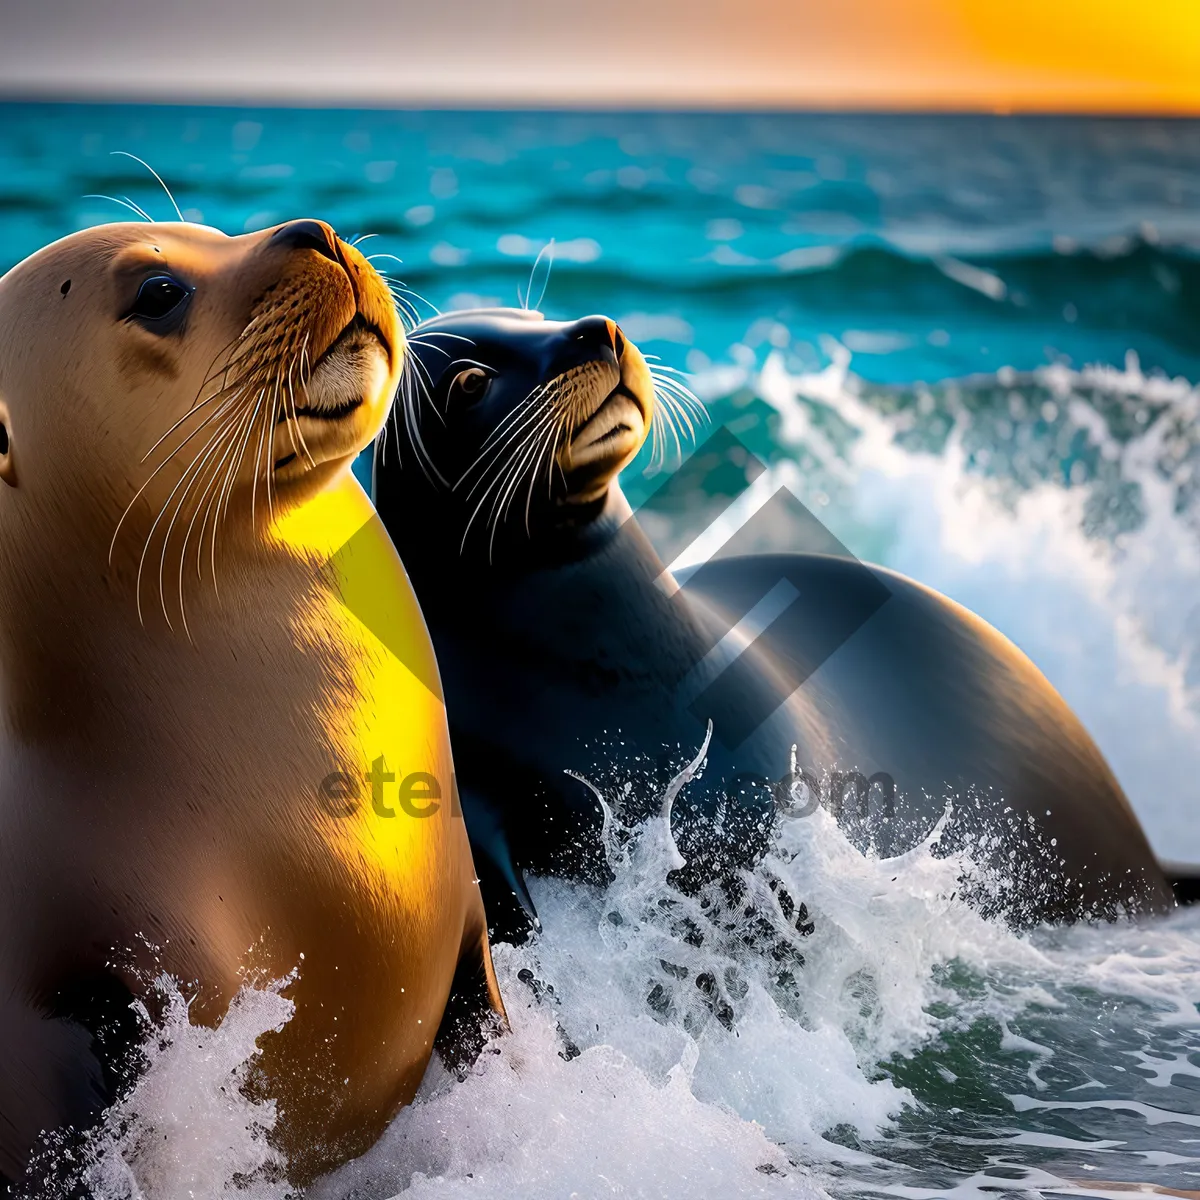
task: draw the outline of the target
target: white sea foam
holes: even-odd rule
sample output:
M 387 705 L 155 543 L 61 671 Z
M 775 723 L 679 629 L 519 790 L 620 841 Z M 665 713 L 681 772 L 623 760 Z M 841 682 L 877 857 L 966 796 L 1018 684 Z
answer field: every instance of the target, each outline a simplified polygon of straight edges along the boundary
M 89 1135 L 81 1155 L 82 1167 L 78 1175 L 91 1193 L 106 1200 L 182 1200 L 236 1196 L 252 1200 L 277 1200 L 285 1193 L 275 1184 L 285 1163 L 267 1141 L 276 1121 L 274 1101 L 252 1099 L 242 1091 L 258 1053 L 257 1039 L 283 1026 L 293 1013 L 293 1004 L 281 995 L 287 978 L 266 986 L 245 986 L 234 999 L 218 1030 L 189 1023 L 187 1002 L 177 982 L 164 976 L 153 987 L 163 1002 L 163 1011 L 145 1045 L 147 1067 L 130 1093 L 105 1114 L 103 1124 Z
M 979 917 L 955 894 L 965 860 L 936 858 L 927 844 L 891 861 L 864 856 L 821 809 L 811 817 L 785 819 L 768 858 L 742 881 L 757 913 L 769 916 L 766 937 L 741 903 L 723 904 L 719 894 L 683 897 L 667 879 L 678 858 L 661 817 L 640 831 L 617 830 L 611 843 L 616 876 L 605 888 L 539 878 L 530 882 L 544 930 L 527 946 L 496 946 L 496 963 L 511 1022 L 463 1081 L 433 1063 L 416 1103 L 400 1113 L 374 1149 L 312 1189 L 314 1200 L 386 1200 L 391 1197 L 712 1197 L 821 1197 L 864 1179 L 902 1195 L 917 1195 L 906 1182 L 883 1183 L 877 1142 L 917 1100 L 879 1071 L 879 1063 L 913 1053 L 948 1031 L 994 1020 L 1004 1032 L 1001 1054 L 1030 1062 L 1025 1088 L 1013 1091 L 1017 1109 L 1054 1108 L 1038 1096 L 1040 1075 L 1057 1049 L 1012 1027 L 1024 1011 L 1060 1011 L 1075 988 L 1138 1000 L 1163 1033 L 1200 1024 L 1200 914 L 1188 913 L 1153 926 L 1041 931 L 1023 937 Z M 288 1006 L 277 988 L 243 991 L 217 1031 L 189 1026 L 184 1001 L 175 990 L 142 1083 L 111 1113 L 97 1140 L 91 1183 L 102 1200 L 176 1200 L 197 1195 L 284 1200 L 288 1188 L 270 1180 L 272 1107 L 246 1099 L 237 1088 L 255 1058 L 255 1039 L 288 1019 Z M 805 934 L 782 896 L 802 898 L 814 929 Z M 982 1197 L 996 1178 L 969 1174 L 955 1186 Z M 804 965 L 770 953 L 776 939 L 801 945 Z M 1161 1052 L 1129 1060 L 1161 1077 Z M 1132 1121 L 1139 1102 L 1102 1096 Z M 1086 1117 L 1095 1092 L 1082 1094 L 1078 1112 Z
M 780 416 L 777 436 L 786 448 L 818 466 L 804 469 L 788 458 L 776 463 L 688 550 L 692 562 L 706 557 L 781 486 L 790 487 L 861 558 L 890 566 L 944 592 L 985 617 L 1026 651 L 1079 714 L 1116 771 L 1160 855 L 1200 863 L 1200 646 L 1200 545 L 1195 524 L 1177 511 L 1176 488 L 1155 465 L 1172 425 L 1192 422 L 1200 411 L 1200 393 L 1184 381 L 1144 376 L 1131 355 L 1124 369 L 1048 367 L 1023 381 L 1026 389 L 1048 389 L 1075 417 L 1075 423 L 1139 492 L 1143 518 L 1137 528 L 1114 539 L 1090 535 L 1086 519 L 1093 488 L 1041 481 L 1018 491 L 970 466 L 964 446 L 971 415 L 961 410 L 947 442 L 937 453 L 911 449 L 900 441 L 911 425 L 904 415 L 884 415 L 868 402 L 850 370 L 850 352 L 829 340 L 830 365 L 817 373 L 788 373 L 781 352 L 770 353 L 758 374 L 741 376 Z M 1164 405 L 1162 414 L 1133 439 L 1118 444 L 1085 390 Z

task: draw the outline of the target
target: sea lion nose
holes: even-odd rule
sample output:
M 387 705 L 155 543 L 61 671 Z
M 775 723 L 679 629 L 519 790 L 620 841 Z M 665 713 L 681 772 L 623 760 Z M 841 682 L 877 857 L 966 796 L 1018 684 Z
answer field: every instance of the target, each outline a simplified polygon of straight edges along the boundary
M 621 331 L 616 322 L 610 319 L 606 319 L 609 335 L 614 352 L 619 362 L 622 355 L 625 344 L 625 340 Z
M 293 250 L 309 249 L 314 250 L 335 262 L 341 264 L 341 259 L 337 247 L 337 237 L 332 227 L 322 221 L 311 219 L 291 221 L 281 226 L 270 238 L 270 245 Z
M 575 340 L 588 344 L 595 344 L 612 349 L 618 361 L 624 349 L 625 340 L 617 324 L 612 320 L 604 316 L 595 315 L 583 318 L 576 322 L 574 336 Z

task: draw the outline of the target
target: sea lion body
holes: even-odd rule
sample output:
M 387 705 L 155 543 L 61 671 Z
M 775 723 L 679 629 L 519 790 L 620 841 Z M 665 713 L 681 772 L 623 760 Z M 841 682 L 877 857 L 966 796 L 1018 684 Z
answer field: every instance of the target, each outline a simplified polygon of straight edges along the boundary
M 112 1098 L 113 1082 L 95 1022 L 114 992 L 145 997 L 152 972 L 167 971 L 194 995 L 191 1020 L 215 1024 L 246 979 L 276 980 L 295 970 L 293 1019 L 262 1040 L 262 1091 L 278 1101 L 277 1139 L 298 1182 L 364 1150 L 419 1083 L 457 978 L 459 997 L 500 1012 L 466 831 L 448 803 L 417 817 L 384 815 L 366 800 L 364 777 L 381 757 L 390 771 L 449 781 L 453 765 L 428 637 L 405 573 L 348 463 L 382 420 L 403 347 L 385 289 L 364 261 L 313 221 L 242 239 L 190 226 L 109 226 L 57 242 L 0 280 L 0 412 L 10 452 L 0 463 L 0 562 L 0 881 L 0 1173 L 17 1177 L 42 1131 L 85 1121 Z M 293 374 L 290 398 L 231 428 L 259 457 L 223 469 L 211 544 L 195 532 L 207 501 L 198 484 L 188 501 L 187 464 L 199 461 L 204 433 L 145 492 L 143 457 L 189 409 L 225 345 L 270 358 L 256 339 L 285 336 L 297 325 L 313 347 L 304 384 Z M 141 279 L 159 269 L 195 293 L 181 330 L 139 329 L 124 313 Z M 363 577 L 391 598 L 398 657 L 344 603 Z M 184 496 L 181 519 L 153 524 L 164 495 Z M 232 423 L 267 393 L 258 382 L 229 408 Z M 203 405 L 175 435 L 180 443 L 205 415 Z
M 374 493 L 430 622 L 449 707 L 457 772 L 491 917 L 499 932 L 516 934 L 531 911 L 521 870 L 589 872 L 600 865 L 597 833 L 601 820 L 591 791 L 567 772 L 583 774 L 632 818 L 649 812 L 667 780 L 689 759 L 714 721 L 706 768 L 676 803 L 678 834 L 692 869 L 701 874 L 754 859 L 780 802 L 792 804 L 798 782 L 818 793 L 831 779 L 853 794 L 834 796 L 849 832 L 889 854 L 911 846 L 933 828 L 954 801 L 942 844 L 967 846 L 990 869 L 987 896 L 980 898 L 1020 922 L 1161 910 L 1172 903 L 1168 884 L 1117 781 L 1081 725 L 1037 668 L 1008 639 L 950 600 L 883 569 L 826 554 L 736 557 L 703 564 L 682 585 L 672 578 L 640 528 L 615 480 L 653 418 L 653 391 L 635 349 L 604 319 L 541 323 L 534 315 L 500 311 L 455 312 L 428 322 L 413 336 L 431 391 L 423 406 L 409 395 L 402 451 L 376 455 Z M 589 463 L 580 485 L 569 453 L 573 433 L 565 431 L 552 457 L 504 431 L 537 426 L 527 396 L 551 397 L 557 376 L 576 371 L 585 345 L 597 368 L 594 412 L 622 388 L 641 392 L 642 425 L 606 461 Z M 796 592 L 782 620 L 765 637 L 727 635 L 781 579 Z M 514 470 L 491 470 L 517 501 L 483 510 L 499 514 L 493 528 L 471 524 L 492 463 L 511 451 Z M 487 370 L 492 375 L 484 398 L 469 404 L 455 381 L 465 370 Z M 516 471 L 541 469 L 534 486 L 503 483 Z M 393 522 L 416 507 L 426 516 L 418 525 Z M 746 713 L 761 713 L 746 729 L 736 728 Z

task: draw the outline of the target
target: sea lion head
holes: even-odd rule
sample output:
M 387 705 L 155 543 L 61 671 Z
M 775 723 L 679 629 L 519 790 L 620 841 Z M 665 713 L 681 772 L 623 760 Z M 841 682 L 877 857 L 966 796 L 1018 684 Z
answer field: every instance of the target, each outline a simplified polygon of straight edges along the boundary
M 388 434 L 383 434 L 376 458 L 376 494 L 382 503 L 400 489 L 420 489 L 422 474 L 438 494 L 430 517 L 464 554 L 482 546 L 491 554 L 502 542 L 533 537 L 546 528 L 585 524 L 595 518 L 619 472 L 636 456 L 648 436 L 658 437 L 672 410 L 663 408 L 655 387 L 662 381 L 612 319 L 595 315 L 568 322 L 547 320 L 535 311 L 496 308 L 452 312 L 423 323 L 413 332 L 396 417 L 401 452 L 388 457 Z
M 195 549 L 220 528 L 254 528 L 242 513 L 262 515 L 298 504 L 338 476 L 379 431 L 403 366 L 404 339 L 387 285 L 365 259 L 321 221 L 301 220 L 236 238 L 197 224 L 119 223 L 92 228 L 64 238 L 29 257 L 0 278 L 0 543 L 0 558 L 31 552 L 34 542 L 50 544 L 61 554 L 141 555 L 174 538 Z

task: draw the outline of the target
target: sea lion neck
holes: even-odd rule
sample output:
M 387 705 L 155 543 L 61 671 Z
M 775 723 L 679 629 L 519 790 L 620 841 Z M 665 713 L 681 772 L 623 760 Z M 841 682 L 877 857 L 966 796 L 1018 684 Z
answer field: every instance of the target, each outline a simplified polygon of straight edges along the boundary
M 423 510 L 409 495 L 403 498 L 411 513 L 432 512 L 432 517 L 390 521 L 390 534 L 416 590 L 431 603 L 435 597 L 505 590 L 531 574 L 569 572 L 572 565 L 585 563 L 604 551 L 617 538 L 638 528 L 627 501 L 615 481 L 601 500 L 579 507 L 556 506 L 553 510 L 537 514 L 528 529 L 519 520 L 503 526 L 492 539 L 485 531 L 469 530 L 465 538 L 459 520 L 439 519 L 435 505 L 443 499 L 431 491 L 422 501 L 431 507 Z M 392 511 L 400 497 L 392 488 L 376 497 L 383 513 Z

